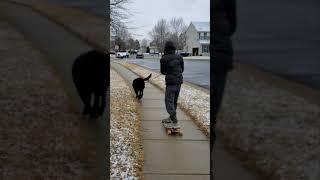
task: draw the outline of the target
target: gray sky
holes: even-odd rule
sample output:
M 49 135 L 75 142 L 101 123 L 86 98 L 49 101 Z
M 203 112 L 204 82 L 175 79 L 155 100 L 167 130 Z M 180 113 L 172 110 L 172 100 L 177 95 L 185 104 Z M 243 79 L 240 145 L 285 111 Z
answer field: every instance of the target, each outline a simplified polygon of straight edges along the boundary
M 158 20 L 162 18 L 169 20 L 173 17 L 182 17 L 187 25 L 188 26 L 191 21 L 210 21 L 210 0 L 131 0 L 132 2 L 127 6 L 130 11 L 132 15 L 130 19 L 128 26 L 134 28 L 129 30 L 133 34 L 134 38 L 141 40 L 142 38 L 150 39 L 149 33 Z

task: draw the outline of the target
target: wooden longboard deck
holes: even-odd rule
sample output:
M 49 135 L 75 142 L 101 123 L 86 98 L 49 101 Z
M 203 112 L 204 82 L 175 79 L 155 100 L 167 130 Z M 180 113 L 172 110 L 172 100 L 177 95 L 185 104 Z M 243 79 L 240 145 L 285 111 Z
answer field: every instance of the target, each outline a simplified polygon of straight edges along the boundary
M 179 134 L 177 135 L 182 136 L 183 135 L 181 127 L 177 128 L 171 128 L 167 127 L 164 123 L 162 123 L 164 127 L 165 128 L 168 135 Z

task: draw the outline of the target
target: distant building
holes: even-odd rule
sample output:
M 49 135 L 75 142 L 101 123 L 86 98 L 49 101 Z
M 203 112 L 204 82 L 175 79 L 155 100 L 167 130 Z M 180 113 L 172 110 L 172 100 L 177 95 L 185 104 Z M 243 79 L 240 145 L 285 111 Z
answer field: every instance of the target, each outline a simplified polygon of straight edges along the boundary
M 151 55 L 153 53 L 159 53 L 158 49 L 157 48 L 155 43 L 153 42 L 151 42 L 149 46 L 150 51 Z
M 185 51 L 190 53 L 194 56 L 202 55 L 205 56 L 210 56 L 210 52 L 209 48 L 210 42 L 210 22 L 191 22 L 189 26 L 186 31 L 186 45 L 184 48 Z

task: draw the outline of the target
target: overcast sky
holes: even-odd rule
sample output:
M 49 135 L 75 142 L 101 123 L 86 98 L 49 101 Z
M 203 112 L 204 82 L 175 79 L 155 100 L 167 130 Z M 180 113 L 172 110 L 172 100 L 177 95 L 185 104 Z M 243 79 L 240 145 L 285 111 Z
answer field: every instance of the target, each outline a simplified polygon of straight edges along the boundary
M 134 38 L 141 40 L 142 38 L 150 39 L 149 33 L 158 20 L 162 18 L 169 20 L 173 17 L 182 17 L 187 25 L 188 26 L 191 21 L 210 21 L 210 0 L 131 0 L 131 2 L 127 7 L 132 14 L 128 26 L 133 28 L 129 30 L 133 34 Z

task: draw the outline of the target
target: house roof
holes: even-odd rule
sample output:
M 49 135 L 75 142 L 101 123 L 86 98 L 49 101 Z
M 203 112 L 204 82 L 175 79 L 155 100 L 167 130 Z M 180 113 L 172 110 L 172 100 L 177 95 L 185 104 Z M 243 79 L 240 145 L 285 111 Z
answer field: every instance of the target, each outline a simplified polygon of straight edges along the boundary
M 198 32 L 210 32 L 210 22 L 202 22 L 194 21 L 192 22 L 191 22 L 194 26 Z

